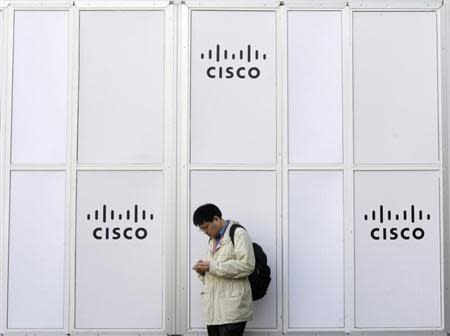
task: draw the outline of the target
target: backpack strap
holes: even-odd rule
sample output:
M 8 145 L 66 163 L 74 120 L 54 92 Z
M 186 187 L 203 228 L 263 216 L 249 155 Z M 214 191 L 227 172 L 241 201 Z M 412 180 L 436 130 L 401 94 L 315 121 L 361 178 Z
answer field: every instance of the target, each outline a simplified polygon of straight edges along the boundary
M 241 225 L 237 223 L 233 223 L 231 227 L 230 226 L 229 235 L 233 245 L 234 247 L 234 234 L 236 229 L 239 228 L 239 227 L 244 229 L 245 231 L 245 228 Z

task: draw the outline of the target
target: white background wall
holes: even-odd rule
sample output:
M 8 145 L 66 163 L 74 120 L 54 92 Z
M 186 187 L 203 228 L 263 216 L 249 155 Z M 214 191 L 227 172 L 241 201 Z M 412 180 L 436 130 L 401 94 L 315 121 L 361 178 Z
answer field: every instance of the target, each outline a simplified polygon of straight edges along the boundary
M 438 9 L 439 1 L 391 3 L 396 8 L 387 10 L 372 2 L 290 2 L 280 8 L 276 2 L 221 4 L 211 9 L 207 4 L 169 5 L 163 1 L 149 3 L 103 2 L 94 4 L 51 2 L 19 5 L 19 1 L 1 11 L 2 70 L 0 103 L 2 264 L 0 322 L 1 332 L 71 333 L 196 333 L 204 331 L 199 299 L 201 285 L 189 268 L 205 254 L 207 241 L 190 222 L 194 208 L 208 201 L 220 205 L 226 218 L 239 220 L 267 253 L 273 277 L 267 297 L 255 303 L 254 320 L 247 325 L 250 331 L 277 334 L 313 331 L 319 333 L 404 330 L 440 331 L 443 327 L 443 209 L 443 166 L 442 117 L 448 108 L 443 103 L 442 50 L 446 36 L 440 26 L 448 8 Z M 425 234 L 424 239 L 374 239 L 370 233 L 373 227 L 415 228 L 419 222 L 401 216 L 413 204 L 432 219 L 420 222 Z M 144 228 L 148 231 L 147 239 L 94 239 L 93 227 Z M 399 221 L 371 219 L 372 211 L 381 205 L 401 215 Z M 126 210 L 138 204 L 154 219 L 125 220 Z M 259 69 L 259 78 L 238 78 L 236 72 L 239 67 Z M 105 204 L 116 213 L 103 220 L 88 219 Z M 234 78 L 217 78 L 218 68 L 233 67 Z M 211 65 L 216 78 L 207 77 Z

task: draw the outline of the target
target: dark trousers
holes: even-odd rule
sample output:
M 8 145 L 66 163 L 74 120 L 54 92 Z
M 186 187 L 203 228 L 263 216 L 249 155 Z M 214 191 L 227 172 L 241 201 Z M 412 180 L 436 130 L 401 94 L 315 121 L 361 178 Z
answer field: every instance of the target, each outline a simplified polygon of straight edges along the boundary
M 246 325 L 246 321 L 242 322 L 234 323 L 227 324 L 217 325 L 207 325 L 208 336 L 242 336 Z

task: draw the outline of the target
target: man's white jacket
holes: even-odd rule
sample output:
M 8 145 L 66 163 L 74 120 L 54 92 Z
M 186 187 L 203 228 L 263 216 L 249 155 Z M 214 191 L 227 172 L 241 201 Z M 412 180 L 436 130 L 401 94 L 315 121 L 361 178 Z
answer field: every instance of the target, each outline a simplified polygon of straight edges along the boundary
M 228 225 L 220 243 L 214 253 L 214 239 L 210 239 L 207 259 L 210 263 L 209 270 L 205 275 L 198 278 L 203 281 L 202 304 L 204 318 L 207 325 L 214 325 L 241 322 L 250 320 L 252 318 L 253 304 L 250 284 L 247 277 L 253 272 L 255 265 L 255 258 L 251 239 L 246 230 L 239 227 L 235 230 L 234 237 L 234 247 L 229 235 L 229 231 L 232 224 L 237 223 L 232 221 Z

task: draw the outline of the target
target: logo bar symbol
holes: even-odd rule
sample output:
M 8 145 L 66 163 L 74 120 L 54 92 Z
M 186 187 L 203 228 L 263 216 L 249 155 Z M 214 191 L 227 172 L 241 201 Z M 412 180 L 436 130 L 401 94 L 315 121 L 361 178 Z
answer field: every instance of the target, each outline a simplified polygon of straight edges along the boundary
M 215 53 L 215 58 L 216 62 L 220 62 L 221 60 L 221 48 L 219 44 L 216 44 Z M 252 56 L 253 52 L 250 44 L 248 44 L 246 49 L 246 58 L 249 63 L 252 61 Z M 245 59 L 244 52 L 245 52 L 242 48 L 240 51 L 239 49 L 239 59 L 243 60 Z M 208 53 L 208 59 L 212 60 L 214 56 L 213 55 L 213 50 L 209 48 Z M 259 51 L 255 49 L 254 54 L 254 58 L 255 60 L 259 60 L 260 56 Z M 226 61 L 228 58 L 228 52 L 229 52 L 226 48 L 223 52 L 223 57 Z M 231 55 L 231 59 L 236 59 L 236 55 L 237 54 L 233 53 Z M 201 59 L 205 59 L 205 53 L 201 53 L 200 56 Z M 266 55 L 265 53 L 261 55 L 263 59 L 266 60 Z
M 126 219 L 128 220 L 132 219 L 136 224 L 139 220 L 139 217 L 140 211 L 137 204 L 135 204 L 132 210 L 126 210 Z M 101 209 L 102 213 L 101 214 L 101 221 L 106 224 L 108 211 L 107 206 L 104 204 Z M 110 210 L 110 220 L 114 221 L 115 217 L 115 210 Z M 99 210 L 95 210 L 94 213 L 94 218 L 96 221 L 99 220 Z M 141 215 L 142 213 L 142 220 L 146 220 L 147 216 L 146 210 L 142 210 Z M 90 221 L 92 217 L 90 213 L 88 213 L 86 217 L 88 221 Z M 121 212 L 118 215 L 118 220 L 122 220 L 123 216 Z M 153 220 L 155 215 L 151 214 L 149 216 L 149 220 Z M 133 214 L 131 214 L 131 211 L 133 211 Z
M 412 223 L 416 223 L 416 213 L 415 206 L 411 205 L 409 211 L 410 209 L 410 215 L 409 215 Z M 395 220 L 399 221 L 400 217 L 400 214 L 404 215 L 402 217 L 404 221 L 408 220 L 408 210 L 402 210 L 399 214 L 395 214 Z M 384 217 L 384 209 L 383 205 L 380 205 L 379 210 L 379 217 L 380 223 L 383 223 L 385 218 Z M 372 221 L 375 221 L 377 217 L 376 215 L 376 211 L 372 209 L 371 213 L 371 217 Z M 387 220 L 391 220 L 392 216 L 391 215 L 391 210 L 387 210 Z M 419 211 L 418 219 L 421 220 L 423 219 L 423 212 L 424 211 L 420 210 Z M 369 216 L 370 215 L 366 214 L 364 216 L 364 220 L 367 221 L 369 220 Z M 427 220 L 431 220 L 431 215 L 427 213 Z

